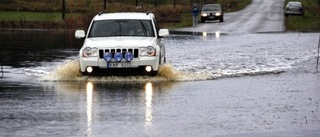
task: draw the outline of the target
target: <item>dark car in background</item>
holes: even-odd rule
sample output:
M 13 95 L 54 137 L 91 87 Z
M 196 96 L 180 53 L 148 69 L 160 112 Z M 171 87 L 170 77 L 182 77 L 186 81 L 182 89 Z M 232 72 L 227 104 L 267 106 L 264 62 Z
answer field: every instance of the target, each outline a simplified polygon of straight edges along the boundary
M 288 2 L 287 6 L 286 4 L 284 15 L 285 13 L 285 17 L 288 17 L 290 15 L 298 15 L 303 16 L 304 14 L 304 8 L 302 2 L 296 1 L 291 1 L 289 2 Z
M 219 20 L 221 22 L 225 21 L 224 20 L 223 9 L 221 5 L 219 4 L 206 4 L 202 6 L 201 13 L 201 22 L 203 23 L 207 20 Z

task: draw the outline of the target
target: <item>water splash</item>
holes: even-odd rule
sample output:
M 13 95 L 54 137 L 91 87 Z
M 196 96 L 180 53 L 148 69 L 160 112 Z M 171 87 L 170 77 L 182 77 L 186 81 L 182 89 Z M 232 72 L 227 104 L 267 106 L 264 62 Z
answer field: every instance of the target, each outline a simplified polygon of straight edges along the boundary
M 42 76 L 38 79 L 41 81 L 175 81 L 180 78 L 183 74 L 177 70 L 176 70 L 170 65 L 162 65 L 157 76 L 156 77 L 142 76 L 83 76 L 80 70 L 80 66 L 79 59 L 73 59 L 75 60 L 70 60 L 65 62 L 64 64 L 60 65 L 52 72 Z
M 41 81 L 91 81 L 114 82 L 123 82 L 128 81 L 143 82 L 148 81 L 152 82 L 167 81 L 189 81 L 210 80 L 228 77 L 234 77 L 249 76 L 269 74 L 276 74 L 284 72 L 284 70 L 278 69 L 251 70 L 214 70 L 204 69 L 196 71 L 192 70 L 180 70 L 176 68 L 171 64 L 165 64 L 161 66 L 158 72 L 158 75 L 154 77 L 146 76 L 83 76 L 81 72 L 80 73 L 80 68 L 79 59 L 75 59 L 73 60 L 68 60 L 63 64 L 58 66 L 54 71 L 43 76 L 38 79 Z
M 168 80 L 174 81 L 178 79 L 182 79 L 180 78 L 184 75 L 183 74 L 182 72 L 175 69 L 169 64 L 165 64 L 161 66 L 158 72 L 158 76 L 164 78 Z
M 57 66 L 54 71 L 45 75 L 41 77 L 40 78 L 41 81 L 73 81 L 83 76 L 80 70 L 80 66 L 79 59 L 75 59 L 73 60 L 69 60 L 64 63 L 64 64 Z

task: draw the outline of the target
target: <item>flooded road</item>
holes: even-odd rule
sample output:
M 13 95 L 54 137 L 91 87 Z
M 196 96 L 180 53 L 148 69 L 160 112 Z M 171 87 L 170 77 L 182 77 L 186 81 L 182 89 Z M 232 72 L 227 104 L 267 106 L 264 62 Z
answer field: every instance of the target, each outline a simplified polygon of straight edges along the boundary
M 242 10 L 236 12 L 226 13 L 224 15 L 224 22 L 222 23 L 215 21 L 211 21 L 204 23 L 202 23 L 197 27 L 181 28 L 176 30 L 182 31 L 203 32 L 214 33 L 218 31 L 223 34 L 238 33 L 238 34 L 249 33 L 277 32 L 281 32 L 285 31 L 284 20 L 284 9 L 283 11 L 285 0 L 252 0 L 252 3 Z
M 4 77 L 0 79 L 0 136 L 72 136 L 76 137 L 81 136 L 95 137 L 106 136 L 213 136 L 221 137 L 230 136 L 254 137 L 259 136 L 265 137 L 274 136 L 289 137 L 293 136 L 316 137 L 320 135 L 320 113 L 319 109 L 320 95 L 320 75 L 315 71 L 319 33 L 285 33 L 263 34 L 233 34 L 216 36 L 211 34 L 189 35 L 171 34 L 165 41 L 168 59 L 170 63 L 162 67 L 158 76 L 154 77 L 137 76 L 121 77 L 92 77 L 82 76 L 79 72 L 78 54 L 82 41 L 73 39 L 73 32 L 63 31 L 1 31 L 1 58 L 4 69 Z

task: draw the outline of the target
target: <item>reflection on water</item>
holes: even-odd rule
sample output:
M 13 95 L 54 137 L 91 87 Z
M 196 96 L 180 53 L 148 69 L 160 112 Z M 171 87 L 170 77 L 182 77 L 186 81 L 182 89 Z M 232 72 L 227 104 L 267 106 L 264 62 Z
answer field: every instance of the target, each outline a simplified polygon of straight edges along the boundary
M 87 135 L 88 137 L 92 137 L 92 106 L 93 101 L 92 100 L 93 96 L 92 92 L 93 94 L 93 88 L 94 88 L 92 83 L 90 82 L 88 82 L 86 86 L 86 94 L 87 98 L 86 102 L 87 106 L 86 105 L 87 111 Z
M 286 129 L 293 127 L 293 129 L 307 126 L 319 129 L 319 120 L 316 116 L 318 110 L 317 95 L 317 83 L 310 86 L 310 81 L 302 82 L 298 79 L 291 83 L 285 78 L 257 79 L 246 78 L 239 80 L 193 82 L 187 83 L 183 82 L 176 88 L 172 86 L 178 84 L 171 81 L 203 80 L 225 77 L 233 77 L 247 75 L 260 75 L 281 72 L 309 59 L 317 56 L 314 45 L 318 45 L 318 35 L 311 34 L 293 35 L 288 34 L 258 35 L 223 35 L 219 38 L 208 35 L 204 38 L 193 36 L 170 36 L 167 40 L 167 58 L 173 62 L 160 67 L 159 76 L 153 77 L 136 76 L 128 77 L 92 77 L 82 76 L 79 70 L 79 59 L 74 59 L 78 52 L 65 44 L 59 45 L 59 42 L 45 40 L 36 46 L 32 46 L 33 41 L 27 41 L 28 38 L 34 38 L 33 33 L 31 37 L 23 35 L 23 41 L 17 43 L 17 48 L 9 43 L 14 43 L 12 38 L 6 45 L 6 59 L 7 70 L 30 70 L 30 75 L 44 81 L 24 82 L 25 71 L 13 76 L 13 82 L 0 81 L 1 99 L 1 118 L 0 136 L 14 136 L 27 134 L 31 136 L 86 136 L 90 137 L 97 136 L 133 136 L 156 136 L 165 132 L 170 132 L 164 135 L 192 136 L 198 133 L 204 136 L 214 132 L 224 133 L 242 131 L 265 131 L 265 128 Z M 13 40 L 18 41 L 21 35 L 17 35 Z M 241 86 L 254 82 L 253 86 Z M 56 60 L 60 54 L 64 58 Z M 41 33 L 38 37 L 43 36 L 47 33 Z M 308 123 L 303 119 L 307 116 Z M 44 87 L 38 87 L 40 82 Z M 191 108 L 197 111 L 187 111 Z M 246 119 L 252 119 L 248 124 Z M 10 64 L 17 64 L 17 66 L 10 66 Z M 239 92 L 240 89 L 247 92 Z M 172 127 L 178 129 L 172 131 Z M 192 134 L 193 130 L 198 132 Z M 6 38 L 0 37 L 3 41 Z M 46 75 L 36 75 L 41 73 Z M 60 34 L 55 36 L 64 36 Z
M 72 124 L 77 125 L 75 128 L 88 137 L 100 136 L 99 133 L 107 130 L 111 132 L 116 131 L 120 124 L 122 129 L 132 128 L 141 130 L 147 130 L 144 132 L 151 132 L 153 127 L 155 118 L 154 115 L 154 101 L 158 102 L 157 98 L 167 96 L 166 92 L 178 83 L 172 82 L 111 82 L 89 81 L 87 82 L 41 82 L 44 90 L 49 91 L 53 91 L 55 92 L 50 92 L 59 103 L 59 110 L 62 109 L 70 113 L 79 114 L 75 119 Z M 128 125 L 122 125 L 122 123 L 128 123 Z M 132 127 L 133 124 L 137 126 Z M 100 131 L 102 127 L 103 131 Z
M 146 102 L 145 103 L 146 107 L 144 108 L 146 108 L 145 121 L 145 128 L 147 128 L 151 126 L 152 124 L 153 117 L 152 116 L 152 100 L 153 92 L 152 83 L 148 82 L 145 86 L 145 98 Z
M 173 34 L 165 39 L 166 49 L 166 56 L 169 63 L 162 66 L 159 71 L 158 76 L 154 77 L 92 77 L 82 76 L 79 65 L 78 53 L 83 41 L 74 39 L 74 31 L 14 31 L 9 33 L 0 32 L 0 41 L 3 47 L 3 63 L 7 69 L 5 72 L 18 68 L 17 73 L 36 77 L 43 81 L 103 81 L 107 82 L 112 81 L 150 81 L 154 82 L 163 81 L 187 81 L 215 79 L 226 77 L 236 77 L 250 75 L 276 74 L 284 72 L 293 68 L 299 63 L 312 59 L 316 56 L 315 49 L 311 46 L 304 45 L 319 45 L 314 41 L 318 41 L 318 35 L 312 34 L 294 35 L 296 34 L 255 34 L 233 35 L 224 35 L 218 31 L 214 34 L 204 32 L 198 35 L 177 35 Z
M 202 36 L 205 37 L 209 34 L 207 32 L 203 32 Z
M 3 58 L 2 59 L 4 66 L 21 67 L 40 66 L 45 66 L 57 60 L 62 60 L 68 58 L 73 55 L 77 55 L 78 50 L 82 45 L 83 40 L 75 39 L 74 36 L 74 31 L 42 31 L 30 30 L 26 31 L 22 30 L 11 30 L 13 31 L 8 30 L 6 31 L 0 30 L 0 41 Z

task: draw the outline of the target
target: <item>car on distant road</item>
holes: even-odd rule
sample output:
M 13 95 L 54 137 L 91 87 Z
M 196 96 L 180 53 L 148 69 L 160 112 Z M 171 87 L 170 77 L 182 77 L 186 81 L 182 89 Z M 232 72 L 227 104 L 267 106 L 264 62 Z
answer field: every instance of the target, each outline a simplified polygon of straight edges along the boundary
M 220 4 L 206 4 L 202 6 L 201 13 L 201 23 L 203 23 L 207 20 L 219 20 L 221 22 L 225 21 L 224 20 L 223 8 L 222 7 Z
M 292 1 L 288 2 L 288 3 L 285 8 L 285 12 L 284 10 L 285 17 L 288 17 L 290 15 L 298 15 L 303 16 L 304 14 L 304 7 L 302 3 L 303 2 L 295 1 Z
M 156 21 L 154 14 L 149 12 L 147 13 L 105 13 L 97 14 L 92 20 L 86 35 L 84 30 L 78 30 L 74 33 L 76 38 L 85 39 L 82 47 L 79 52 L 80 60 L 80 66 L 81 72 L 85 75 L 97 75 L 130 74 L 137 74 L 156 75 L 161 65 L 162 65 L 166 62 L 166 58 L 164 42 L 164 36 L 169 35 L 168 29 L 160 29 Z

